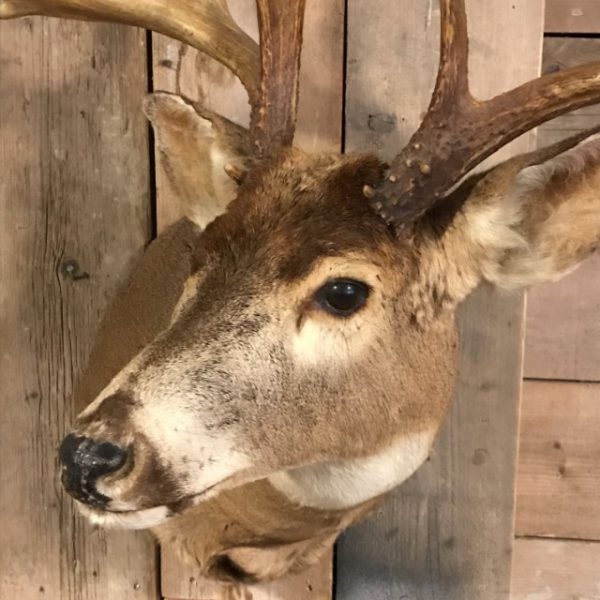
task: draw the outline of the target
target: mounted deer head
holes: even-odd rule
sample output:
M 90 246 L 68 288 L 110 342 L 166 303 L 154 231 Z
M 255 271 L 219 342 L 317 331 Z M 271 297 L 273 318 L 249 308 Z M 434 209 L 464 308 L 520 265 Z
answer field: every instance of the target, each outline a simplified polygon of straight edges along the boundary
M 146 100 L 146 113 L 154 125 L 158 147 L 174 189 L 187 208 L 188 218 L 156 240 L 107 317 L 79 393 L 91 401 L 60 448 L 64 485 L 94 522 L 153 528 L 163 542 L 174 544 L 210 575 L 226 579 L 265 580 L 303 567 L 317 559 L 343 529 L 363 516 L 390 490 L 408 477 L 425 461 L 451 401 L 456 369 L 455 308 L 483 280 L 509 290 L 562 276 L 594 250 L 600 240 L 600 142 L 581 143 L 592 131 L 515 159 L 460 183 L 464 176 L 494 151 L 526 131 L 562 113 L 600 101 L 600 62 L 543 77 L 483 103 L 471 97 L 468 86 L 466 13 L 463 0 L 442 0 L 441 62 L 432 102 L 421 127 L 389 166 L 372 156 L 308 156 L 293 147 L 304 0 L 258 0 L 260 50 L 232 21 L 224 0 L 55 0 L 0 0 L 0 17 L 38 14 L 117 21 L 149 27 L 196 46 L 227 65 L 245 84 L 253 110 L 249 132 L 179 97 L 158 93 Z

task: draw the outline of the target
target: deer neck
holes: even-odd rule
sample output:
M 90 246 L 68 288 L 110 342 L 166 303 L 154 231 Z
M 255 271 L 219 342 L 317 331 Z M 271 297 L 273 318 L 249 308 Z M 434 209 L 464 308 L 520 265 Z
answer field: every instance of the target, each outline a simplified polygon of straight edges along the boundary
M 341 510 L 356 506 L 388 492 L 411 476 L 428 457 L 436 432 L 434 428 L 399 436 L 385 449 L 369 456 L 353 459 L 319 463 L 277 473 L 267 478 L 271 484 L 291 501 L 300 505 L 322 510 Z

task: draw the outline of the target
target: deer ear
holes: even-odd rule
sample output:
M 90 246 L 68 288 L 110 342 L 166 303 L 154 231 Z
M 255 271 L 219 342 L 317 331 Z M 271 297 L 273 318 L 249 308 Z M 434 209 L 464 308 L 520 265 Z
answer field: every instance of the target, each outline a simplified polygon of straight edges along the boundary
M 513 176 L 510 164 L 489 176 L 488 187 L 492 194 L 484 198 L 470 198 L 465 209 L 470 229 L 470 237 L 483 245 L 488 244 L 489 254 L 481 258 L 482 277 L 504 288 L 512 289 L 561 278 L 581 263 L 600 243 L 600 139 L 592 139 L 544 162 L 523 168 Z M 497 234 L 501 240 L 491 239 Z
M 160 162 L 171 186 L 181 204 L 186 216 L 202 228 L 226 210 L 228 204 L 236 195 L 239 181 L 245 169 L 249 154 L 246 130 L 222 117 L 189 102 L 178 96 L 166 93 L 154 93 L 147 97 L 144 104 L 144 112 L 153 125 Z
M 421 276 L 416 285 L 416 314 L 435 315 L 441 308 L 454 306 L 463 299 L 483 280 L 505 289 L 515 289 L 542 282 L 556 280 L 568 273 L 600 245 L 600 139 L 590 140 L 559 154 L 550 148 L 512 159 L 494 169 L 474 184 L 468 182 L 456 192 L 454 200 L 459 209 L 444 209 L 430 213 L 421 225 L 420 236 Z M 464 201 L 465 188 L 468 196 Z

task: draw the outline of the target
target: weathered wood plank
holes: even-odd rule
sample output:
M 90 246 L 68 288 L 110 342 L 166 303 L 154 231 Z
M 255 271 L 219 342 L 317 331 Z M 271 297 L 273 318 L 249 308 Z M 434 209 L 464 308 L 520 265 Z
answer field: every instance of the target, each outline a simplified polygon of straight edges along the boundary
M 528 293 L 525 362 L 525 376 L 529 378 L 589 381 L 600 381 L 600 291 L 600 256 L 596 253 L 571 274 L 560 281 L 552 284 L 544 284 L 533 287 Z
M 600 381 L 600 268 L 600 255 L 596 254 L 573 273 L 557 283 L 534 286 L 528 294 L 525 361 L 524 371 L 525 377 L 551 379 Z M 589 61 L 600 59 L 600 39 L 560 38 L 551 38 L 544 41 L 544 70 L 552 71 Z M 593 106 L 554 120 L 540 127 L 538 139 L 540 145 L 547 145 L 576 132 L 592 127 L 600 122 L 600 106 Z
M 162 571 L 163 575 L 162 588 L 163 593 L 167 596 L 172 595 L 175 591 L 179 600 L 246 600 L 246 598 L 256 600 L 330 600 L 333 586 L 331 560 L 324 560 L 318 565 L 305 572 L 287 577 L 270 583 L 246 586 L 221 584 L 207 579 L 198 575 L 194 569 L 188 565 L 183 565 L 173 553 L 166 551 L 162 551 Z
M 147 535 L 92 529 L 76 512 L 58 482 L 56 448 L 80 408 L 69 398 L 73 380 L 86 360 L 101 312 L 147 240 L 149 232 L 149 191 L 146 125 L 140 110 L 140 101 L 146 88 L 145 37 L 142 32 L 120 27 L 28 18 L 0 24 L 0 341 L 0 369 L 2 418 L 0 422 L 0 527 L 2 542 L 0 557 L 0 598 L 69 600 L 156 599 L 157 579 L 154 545 Z M 74 279 L 65 275 L 70 260 L 77 260 Z
M 304 42 L 302 60 L 299 111 L 296 144 L 309 151 L 340 151 L 343 108 L 344 0 L 334 0 L 326 3 L 315 0 L 307 0 Z M 200 100 L 213 109 L 241 124 L 248 124 L 249 109 L 245 92 L 237 80 L 215 61 L 162 36 L 154 36 L 154 89 L 176 92 L 193 99 Z M 267 585 L 251 586 L 243 590 L 215 583 L 202 578 L 191 566 L 181 564 L 167 549 L 162 556 L 162 591 L 164 595 L 183 599 L 206 600 L 226 600 L 247 593 L 255 600 L 327 600 L 331 599 L 332 581 L 331 557 L 305 573 Z M 173 198 L 163 173 L 158 171 L 158 206 L 159 228 L 163 228 L 180 216 L 179 208 Z M 236 0 L 229 3 L 234 18 L 252 35 L 257 38 L 255 3 L 244 0 Z
M 515 544 L 513 566 L 513 576 L 511 588 L 511 600 L 600 600 L 600 544 L 574 541 L 527 539 L 517 539 Z
M 596 0 L 546 0 L 545 32 L 550 33 L 600 33 L 600 3 Z
M 337 599 L 344 600 L 371 598 L 379 600 L 405 598 L 421 600 L 507 599 L 509 594 L 518 410 L 521 372 L 523 317 L 523 298 L 505 296 L 483 287 L 463 307 L 460 317 L 462 352 L 456 401 L 431 461 L 395 493 L 374 519 L 348 532 L 337 546 Z M 370 147 L 390 155 L 408 138 L 427 105 L 434 78 L 437 55 L 439 12 L 435 4 L 404 1 L 379 0 L 372 2 L 349 2 L 348 15 L 347 141 L 350 149 Z M 510 2 L 468 1 L 472 44 L 471 67 L 474 93 L 486 97 L 539 74 L 543 19 L 543 1 L 521 0 Z M 505 152 L 528 149 L 533 139 L 526 135 Z
M 518 535 L 546 536 L 600 540 L 600 444 L 600 384 L 591 384 L 532 381 L 524 384 L 521 424 L 521 438 L 517 485 L 517 508 L 516 531 Z

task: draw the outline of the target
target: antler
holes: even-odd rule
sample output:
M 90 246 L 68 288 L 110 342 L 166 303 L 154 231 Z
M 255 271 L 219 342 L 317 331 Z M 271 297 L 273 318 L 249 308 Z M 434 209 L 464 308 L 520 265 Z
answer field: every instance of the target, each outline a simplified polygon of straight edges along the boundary
M 525 132 L 559 115 L 600 101 L 600 62 L 589 63 L 536 79 L 486 101 L 479 101 L 470 94 L 468 80 L 468 43 L 467 20 L 464 0 L 440 0 L 441 12 L 441 55 L 437 79 L 429 109 L 421 125 L 408 144 L 392 161 L 387 178 L 376 189 L 366 186 L 364 192 L 377 212 L 389 223 L 401 228 L 411 224 L 440 199 L 466 174 L 491 154 Z
M 74 19 L 116 22 L 148 28 L 191 45 L 218 60 L 238 76 L 248 93 L 251 105 L 256 105 L 260 98 L 258 45 L 236 24 L 229 12 L 226 0 L 0 0 L 0 19 L 19 17 L 33 14 Z
M 0 20 L 34 14 L 75 19 L 117 22 L 151 29 L 188 44 L 204 52 L 219 61 L 237 75 L 247 90 L 252 108 L 250 135 L 260 155 L 292 143 L 295 129 L 302 34 L 305 0 L 257 0 L 260 40 L 260 63 L 258 46 L 234 21 L 228 9 L 226 0 L 0 0 Z
M 303 23 L 305 8 L 305 0 L 257 0 L 261 53 L 261 90 L 260 109 L 254 112 L 251 124 L 251 136 L 260 154 L 264 154 L 269 148 L 273 149 L 292 144 L 295 128 L 299 89 L 299 74 Z
M 148 28 L 193 46 L 220 62 L 237 75 L 247 91 L 252 106 L 258 103 L 260 97 L 258 45 L 236 23 L 229 12 L 226 0 L 0 0 L 0 20 L 29 15 L 41 15 L 91 21 L 108 21 Z

